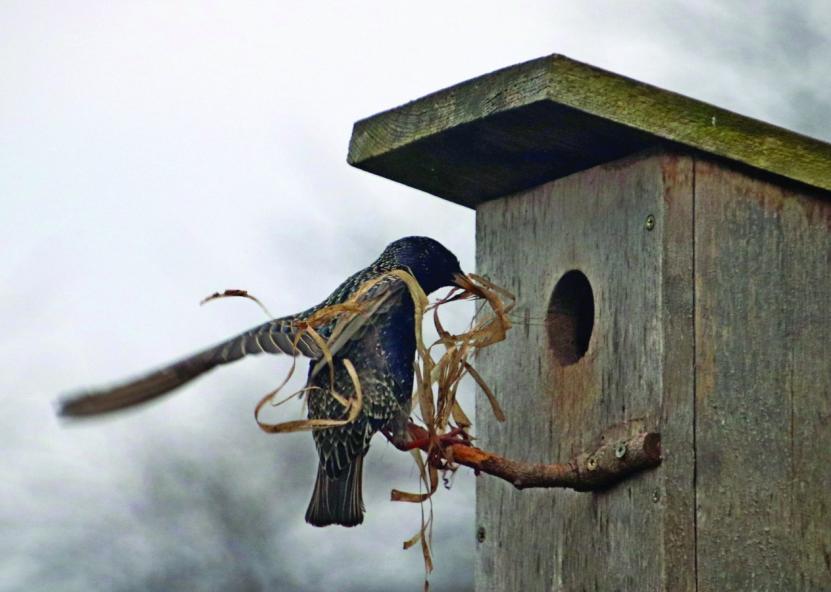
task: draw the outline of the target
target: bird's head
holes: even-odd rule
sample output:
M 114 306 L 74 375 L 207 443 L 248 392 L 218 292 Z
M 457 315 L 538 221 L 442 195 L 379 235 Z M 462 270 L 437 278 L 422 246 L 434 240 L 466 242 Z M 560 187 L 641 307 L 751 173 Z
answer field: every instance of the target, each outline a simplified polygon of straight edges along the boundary
M 419 283 L 424 292 L 428 294 L 440 288 L 458 285 L 456 280 L 457 276 L 464 276 L 456 256 L 436 240 L 426 237 L 412 236 L 399 239 L 389 244 L 379 258 L 379 264 L 396 268 L 404 268 L 410 271 Z

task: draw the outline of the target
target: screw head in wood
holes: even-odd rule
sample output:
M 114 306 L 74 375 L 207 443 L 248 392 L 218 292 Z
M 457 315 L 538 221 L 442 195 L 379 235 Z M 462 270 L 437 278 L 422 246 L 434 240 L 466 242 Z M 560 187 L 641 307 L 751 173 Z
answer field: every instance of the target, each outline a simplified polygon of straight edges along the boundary
M 652 231 L 655 227 L 656 222 L 655 219 L 654 215 L 650 214 L 646 217 L 645 223 L 645 227 L 647 231 Z
M 620 442 L 615 449 L 615 454 L 616 458 L 621 459 L 626 455 L 627 451 L 627 446 L 625 442 Z

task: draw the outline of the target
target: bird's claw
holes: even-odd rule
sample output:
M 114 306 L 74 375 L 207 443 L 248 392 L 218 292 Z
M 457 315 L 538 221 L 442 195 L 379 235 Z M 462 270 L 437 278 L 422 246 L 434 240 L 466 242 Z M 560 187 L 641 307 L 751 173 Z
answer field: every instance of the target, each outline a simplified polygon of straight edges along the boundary
M 469 436 L 463 427 L 457 427 L 450 430 L 449 432 L 432 437 L 426 429 L 413 423 L 409 423 L 407 427 L 408 428 L 404 435 L 397 435 L 389 430 L 382 430 L 383 433 L 391 443 L 401 450 L 406 451 L 417 449 L 427 450 L 434 447 L 430 445 L 435 443 L 439 449 L 443 449 L 448 446 L 455 445 L 469 445 L 471 441 Z

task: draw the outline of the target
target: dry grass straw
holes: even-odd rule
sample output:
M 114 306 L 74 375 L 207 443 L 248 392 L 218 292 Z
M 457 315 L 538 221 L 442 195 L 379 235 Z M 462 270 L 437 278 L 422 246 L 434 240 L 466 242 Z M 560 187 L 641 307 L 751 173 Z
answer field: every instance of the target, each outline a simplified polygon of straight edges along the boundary
M 472 423 L 456 399 L 457 390 L 462 379 L 468 374 L 480 386 L 487 397 L 496 418 L 501 422 L 506 418 L 492 391 L 468 360 L 478 351 L 503 340 L 511 326 L 509 315 L 516 301 L 512 294 L 477 274 L 457 277 L 458 288 L 428 308 L 432 308 L 434 325 L 439 336 L 438 340 L 429 347 L 424 346 L 420 329 L 424 316 L 416 315 L 417 336 L 419 345 L 416 363 L 416 385 L 413 399 L 418 402 L 421 418 L 429 434 L 430 444 L 426 463 L 418 450 L 413 451 L 419 469 L 421 493 L 410 493 L 392 490 L 391 500 L 422 503 L 421 529 L 403 545 L 406 549 L 420 542 L 427 574 L 433 569 L 430 548 L 433 521 L 432 505 L 425 513 L 424 502 L 429 502 L 438 487 L 438 467 L 455 470 L 446 457 L 442 463 L 433 457 L 441 452 L 440 436 L 455 428 L 468 429 Z M 439 310 L 445 303 L 470 298 L 482 299 L 489 307 L 489 311 L 479 309 L 468 331 L 457 335 L 449 333 L 440 322 Z M 433 356 L 433 350 L 443 347 L 443 352 L 437 361 Z
M 268 403 L 277 406 L 296 396 L 300 396 L 319 387 L 305 387 L 281 400 L 276 398 L 296 370 L 296 355 L 287 375 L 278 387 L 261 398 L 255 408 L 255 419 L 259 427 L 267 433 L 285 433 L 337 427 L 352 423 L 359 417 L 363 404 L 363 393 L 357 371 L 349 358 L 339 358 L 351 379 L 354 396 L 346 396 L 336 390 L 335 381 L 336 354 L 360 329 L 392 295 L 392 291 L 382 287 L 379 294 L 370 296 L 370 290 L 383 282 L 391 284 L 390 277 L 405 273 L 396 271 L 365 282 L 348 301 L 320 308 L 306 319 L 296 322 L 293 346 L 298 354 L 297 344 L 304 339 L 310 339 L 320 352 L 320 359 L 313 364 L 311 376 L 315 375 L 325 368 L 329 373 L 329 384 L 328 395 L 333 397 L 344 409 L 346 416 L 342 419 L 307 419 L 273 423 L 264 422 L 260 418 L 261 409 Z M 316 329 L 334 322 L 334 326 L 328 339 L 324 339 Z
M 342 419 L 306 419 L 271 424 L 260 421 L 259 414 L 266 402 L 276 406 L 317 387 L 306 387 L 281 400 L 275 399 L 296 369 L 296 356 L 289 372 L 280 385 L 261 399 L 256 408 L 257 422 L 263 430 L 273 434 L 343 426 L 356 420 L 362 408 L 362 390 L 357 372 L 349 358 L 339 358 L 351 379 L 354 392 L 351 396 L 339 393 L 335 387 L 334 376 L 337 352 L 372 316 L 392 294 L 391 290 L 382 288 L 370 297 L 371 290 L 380 283 L 392 284 L 391 279 L 403 281 L 410 293 L 414 306 L 417 352 L 413 401 L 418 408 L 421 419 L 433 438 L 446 433 L 450 426 L 468 428 L 472 423 L 456 400 L 457 387 L 465 375 L 470 375 L 486 395 L 497 419 L 504 421 L 505 417 L 492 391 L 468 360 L 478 350 L 503 340 L 511 326 L 509 316 L 514 304 L 513 295 L 478 275 L 456 276 L 460 288 L 455 288 L 444 298 L 429 306 L 424 292 L 413 276 L 404 270 L 394 270 L 363 284 L 349 300 L 320 309 L 308 318 L 297 323 L 294 346 L 302 339 L 310 339 L 320 351 L 320 357 L 312 371 L 313 376 L 326 367 L 330 376 L 329 394 L 343 406 L 347 416 Z M 480 297 L 490 305 L 491 315 L 478 312 L 472 326 L 467 332 L 457 335 L 450 334 L 442 324 L 438 313 L 441 306 L 452 301 Z M 424 315 L 432 309 L 434 324 L 440 338 L 428 347 L 424 344 L 422 328 Z M 335 325 L 328 339 L 324 339 L 316 329 L 335 321 Z M 433 350 L 441 345 L 445 351 L 438 360 L 434 359 Z M 408 501 L 418 501 L 405 495 Z
M 457 388 L 467 374 L 477 383 L 485 394 L 496 418 L 501 422 L 506 418 L 492 391 L 468 360 L 479 350 L 502 341 L 511 326 L 509 315 L 515 304 L 514 295 L 476 274 L 456 277 L 457 286 L 445 297 L 431 305 L 421 287 L 411 274 L 402 270 L 394 270 L 363 284 L 348 301 L 320 309 L 307 319 L 297 324 L 294 346 L 302 339 L 311 339 L 321 353 L 311 375 L 328 368 L 330 382 L 328 393 L 343 406 L 346 417 L 339 419 L 303 419 L 272 424 L 260 420 L 260 411 L 268 401 L 276 406 L 295 396 L 301 396 L 315 387 L 307 387 L 281 400 L 275 399 L 295 369 L 294 362 L 288 375 L 278 388 L 264 396 L 255 407 L 255 418 L 260 428 L 269 433 L 282 433 L 331 428 L 345 425 L 357 420 L 362 408 L 363 394 L 359 376 L 351 361 L 337 356 L 339 350 L 378 310 L 395 291 L 391 289 L 399 280 L 405 284 L 414 303 L 417 352 L 415 363 L 415 384 L 413 404 L 429 434 L 431 444 L 426 458 L 419 449 L 411 451 L 417 465 L 420 477 L 420 493 L 391 490 L 391 500 L 422 504 L 421 529 L 403 545 L 405 549 L 420 543 L 427 573 L 433 569 L 430 548 L 433 519 L 431 504 L 425 511 L 425 502 L 429 502 L 439 485 L 438 468 L 456 470 L 448 460 L 437 462 L 435 454 L 440 453 L 440 437 L 455 428 L 468 429 L 472 422 L 456 400 Z M 463 299 L 481 299 L 483 303 L 467 331 L 458 335 L 452 334 L 445 329 L 439 317 L 439 309 L 445 304 Z M 353 390 L 352 395 L 336 392 L 334 376 L 336 363 L 342 363 L 351 378 Z M 431 310 L 439 339 L 428 347 L 424 342 L 422 328 L 424 315 Z M 335 325 L 328 339 L 323 338 L 317 329 L 334 321 Z M 434 351 L 440 348 L 444 349 L 439 358 L 434 358 Z M 484 304 L 490 309 L 485 313 Z
M 245 290 L 237 289 L 228 289 L 222 292 L 215 292 L 209 296 L 200 301 L 200 306 L 217 299 L 232 297 L 239 297 L 246 298 L 255 302 L 268 317 L 274 318 L 262 302 L 254 296 L 250 294 Z

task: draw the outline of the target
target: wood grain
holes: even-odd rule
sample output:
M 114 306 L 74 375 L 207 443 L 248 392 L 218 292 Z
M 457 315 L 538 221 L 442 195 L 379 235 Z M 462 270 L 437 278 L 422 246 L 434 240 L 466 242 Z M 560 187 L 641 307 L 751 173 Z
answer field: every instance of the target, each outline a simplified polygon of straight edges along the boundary
M 831 202 L 828 195 L 803 195 L 718 163 L 699 159 L 696 165 L 695 215 L 697 372 L 696 425 L 699 590 L 703 592 L 727 590 L 831 590 L 831 330 Z
M 609 425 L 660 432 L 667 451 L 664 465 L 656 471 L 640 474 L 603 493 L 576 493 L 568 491 L 520 491 L 489 478 L 477 479 L 477 526 L 484 535 L 477 545 L 476 590 L 694 590 L 694 556 L 692 384 L 692 159 L 656 153 L 601 166 L 510 197 L 483 203 L 477 210 L 477 264 L 480 272 L 517 294 L 519 323 L 504 343 L 483 352 L 476 365 L 500 398 L 509 420 L 500 425 L 482 405 L 476 412 L 481 447 L 514 459 L 541 463 L 566 458 L 620 433 L 606 430 Z M 580 269 L 590 280 L 595 296 L 595 326 L 586 355 L 573 365 L 561 366 L 550 353 L 543 320 L 556 281 L 569 270 Z M 650 213 L 657 221 L 650 232 L 643 224 Z

